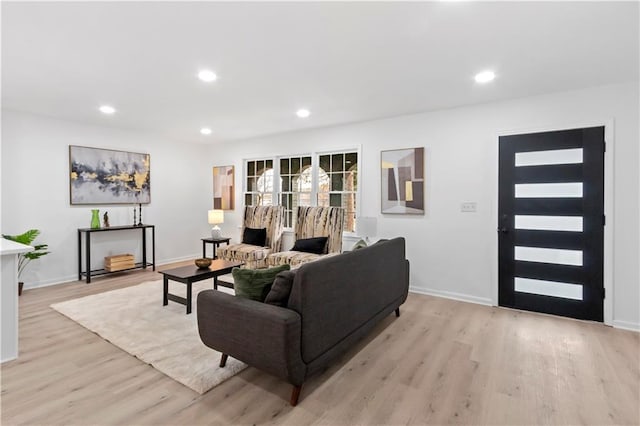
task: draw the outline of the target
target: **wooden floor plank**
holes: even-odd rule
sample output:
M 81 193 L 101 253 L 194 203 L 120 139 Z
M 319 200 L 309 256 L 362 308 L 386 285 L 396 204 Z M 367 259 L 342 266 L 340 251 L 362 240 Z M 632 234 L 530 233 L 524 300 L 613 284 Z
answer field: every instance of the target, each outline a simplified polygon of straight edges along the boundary
M 159 279 L 160 273 L 149 271 L 130 272 L 96 279 L 90 285 L 78 282 L 25 291 L 20 298 L 20 359 L 1 364 L 1 420 L 3 425 L 38 424 L 58 425 L 265 424 L 525 424 L 640 424 L 640 339 L 638 333 L 614 329 L 598 324 L 412 294 L 401 308 L 401 318 L 391 315 L 375 327 L 371 334 L 322 372 L 310 378 L 304 385 L 298 407 L 288 405 L 291 385 L 251 367 L 201 396 L 51 309 L 50 304 Z M 183 262 L 165 267 L 180 266 L 191 262 Z

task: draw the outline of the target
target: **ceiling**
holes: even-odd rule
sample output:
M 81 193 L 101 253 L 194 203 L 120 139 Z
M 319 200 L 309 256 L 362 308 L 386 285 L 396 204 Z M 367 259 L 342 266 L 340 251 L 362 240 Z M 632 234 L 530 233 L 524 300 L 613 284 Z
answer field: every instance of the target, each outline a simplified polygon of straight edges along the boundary
M 114 2 L 14 3 L 3 1 L 2 6 L 2 103 L 5 108 L 87 123 L 148 131 L 181 141 L 222 142 L 278 133 L 601 85 L 638 80 L 639 47 L 638 2 L 392 2 L 310 3 Z M 473 75 L 485 69 L 494 69 L 497 79 L 483 86 L 474 82 Z M 195 76 L 202 67 L 216 71 L 219 80 L 206 85 Z M 115 106 L 117 113 L 109 117 L 96 110 L 104 103 Z M 312 115 L 304 120 L 294 116 L 297 108 L 308 108 Z M 200 127 L 210 127 L 214 132 L 207 137 L 199 134 Z

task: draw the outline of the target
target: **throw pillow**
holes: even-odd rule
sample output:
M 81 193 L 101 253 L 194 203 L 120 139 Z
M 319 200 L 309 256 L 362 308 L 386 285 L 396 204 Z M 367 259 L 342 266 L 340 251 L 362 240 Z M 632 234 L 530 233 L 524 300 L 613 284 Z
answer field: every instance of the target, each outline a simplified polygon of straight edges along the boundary
M 289 296 L 291 292 L 296 272 L 295 270 L 293 271 L 286 271 L 278 273 L 276 276 L 272 286 L 264 301 L 265 303 L 283 307 L 287 307 Z
M 285 264 L 273 268 L 257 269 L 249 269 L 233 268 L 232 275 L 234 279 L 234 287 L 236 296 L 263 302 L 269 292 L 277 274 L 283 271 L 288 271 L 291 265 Z
M 243 234 L 242 243 L 247 244 L 259 246 L 263 247 L 266 243 L 266 228 L 251 228 L 245 227 Z
M 352 251 L 364 248 L 368 246 L 366 242 L 362 239 L 361 239 L 353 246 Z
M 328 237 L 316 237 L 314 238 L 300 239 L 296 241 L 291 251 L 295 251 L 306 252 L 316 254 L 324 254 L 324 249 L 327 243 Z

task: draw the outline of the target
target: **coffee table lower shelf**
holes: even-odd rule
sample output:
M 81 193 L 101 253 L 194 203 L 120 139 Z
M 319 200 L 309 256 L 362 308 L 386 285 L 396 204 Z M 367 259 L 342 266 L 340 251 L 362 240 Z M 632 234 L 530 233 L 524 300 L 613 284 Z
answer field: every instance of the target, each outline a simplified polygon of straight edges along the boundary
M 234 262 L 218 259 L 212 261 L 211 267 L 202 269 L 192 266 L 187 266 L 161 271 L 160 272 L 163 276 L 163 306 L 167 306 L 169 300 L 186 306 L 186 314 L 192 313 L 192 283 L 213 278 L 213 289 L 217 289 L 218 285 L 230 288 L 234 288 L 232 284 L 226 282 L 218 281 L 219 276 L 230 273 L 233 268 L 242 266 L 243 262 Z M 169 280 L 179 282 L 186 285 L 186 298 L 169 293 L 169 288 L 168 284 Z

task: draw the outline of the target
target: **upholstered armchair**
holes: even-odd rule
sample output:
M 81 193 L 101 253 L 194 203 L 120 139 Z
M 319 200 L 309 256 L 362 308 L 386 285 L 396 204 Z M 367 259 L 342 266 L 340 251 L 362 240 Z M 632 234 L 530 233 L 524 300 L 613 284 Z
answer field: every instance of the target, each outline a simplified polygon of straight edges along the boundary
M 297 214 L 297 219 L 295 227 L 295 234 L 296 244 L 292 250 L 272 253 L 267 257 L 267 266 L 276 266 L 284 264 L 288 264 L 295 267 L 305 263 L 319 259 L 324 256 L 337 254 L 341 253 L 344 222 L 344 209 L 337 207 L 298 207 Z M 319 254 L 295 250 L 298 241 L 318 237 L 327 237 L 326 243 Z
M 242 236 L 246 236 L 245 231 L 247 228 L 258 229 L 266 229 L 266 238 L 264 246 L 260 246 L 243 242 L 218 248 L 218 258 L 227 260 L 240 261 L 244 262 L 244 268 L 249 268 L 253 269 L 267 267 L 266 259 L 269 254 L 279 252 L 282 246 L 282 236 L 284 225 L 284 206 L 255 206 L 253 207 L 245 207 L 244 217 L 242 231 Z

